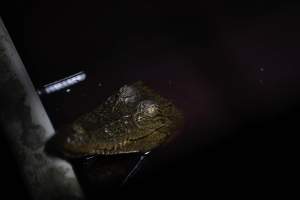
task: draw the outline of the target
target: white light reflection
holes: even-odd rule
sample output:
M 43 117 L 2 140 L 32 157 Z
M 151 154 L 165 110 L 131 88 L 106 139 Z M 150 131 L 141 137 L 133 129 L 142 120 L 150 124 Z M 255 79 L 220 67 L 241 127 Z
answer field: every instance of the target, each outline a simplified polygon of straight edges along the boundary
M 81 72 L 75 74 L 49 84 L 45 85 L 42 89 L 37 91 L 39 95 L 44 94 L 44 93 L 49 94 L 66 88 L 76 84 L 79 82 L 83 81 L 86 79 L 86 75 L 85 72 L 81 71 Z

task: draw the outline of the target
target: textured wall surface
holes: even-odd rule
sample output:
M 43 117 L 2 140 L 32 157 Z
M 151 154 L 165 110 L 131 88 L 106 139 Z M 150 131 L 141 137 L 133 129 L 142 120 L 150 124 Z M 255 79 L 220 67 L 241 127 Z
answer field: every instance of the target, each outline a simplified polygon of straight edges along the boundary
M 5 135 L 13 149 L 15 157 L 19 164 L 23 176 L 29 191 L 34 199 L 83 199 L 82 192 L 72 168 L 70 164 L 60 159 L 47 156 L 44 152 L 44 147 L 45 143 L 55 132 L 49 119 L 43 107 L 31 81 L 17 52 L 1 19 L 0 20 L 0 92 L 1 96 L 0 105 L 0 122 L 3 127 Z

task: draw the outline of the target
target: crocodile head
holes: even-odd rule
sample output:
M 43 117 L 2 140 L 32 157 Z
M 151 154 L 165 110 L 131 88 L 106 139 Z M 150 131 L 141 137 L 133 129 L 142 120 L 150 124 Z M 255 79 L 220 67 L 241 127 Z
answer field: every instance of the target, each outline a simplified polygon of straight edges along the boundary
M 67 125 L 62 131 L 58 132 L 55 138 L 55 144 L 64 155 L 68 157 L 76 157 L 99 154 L 104 155 L 120 154 L 124 153 L 139 152 L 144 153 L 149 151 L 163 143 L 173 134 L 177 131 L 182 124 L 183 118 L 181 114 L 171 102 L 160 96 L 146 86 L 142 82 L 138 82 L 131 85 L 126 85 L 121 88 L 111 96 L 102 104 L 90 112 L 78 117 L 73 123 Z

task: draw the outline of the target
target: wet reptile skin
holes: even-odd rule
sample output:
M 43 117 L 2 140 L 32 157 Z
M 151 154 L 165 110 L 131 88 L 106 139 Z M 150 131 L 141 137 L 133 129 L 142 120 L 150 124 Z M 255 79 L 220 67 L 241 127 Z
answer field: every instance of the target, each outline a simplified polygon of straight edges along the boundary
M 102 104 L 92 111 L 81 116 L 72 123 L 68 125 L 65 129 L 57 134 L 56 142 L 63 154 L 69 157 L 76 157 L 99 154 L 103 155 L 107 155 L 137 152 L 147 152 L 158 146 L 167 140 L 182 124 L 183 119 L 182 115 L 171 102 L 163 98 L 147 87 L 141 82 L 137 82 L 131 85 L 126 85 L 120 88 L 116 93 L 111 96 Z

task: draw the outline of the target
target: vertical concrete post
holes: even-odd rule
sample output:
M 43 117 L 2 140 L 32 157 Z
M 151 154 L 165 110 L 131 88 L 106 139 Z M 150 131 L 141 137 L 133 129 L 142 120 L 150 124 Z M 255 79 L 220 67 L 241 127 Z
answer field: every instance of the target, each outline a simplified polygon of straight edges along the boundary
M 71 165 L 65 161 L 60 159 L 47 156 L 44 152 L 44 146 L 46 142 L 55 132 L 49 119 L 21 60 L 3 23 L 0 17 L 0 110 L 0 122 L 3 128 L 6 137 L 10 143 L 15 156 L 20 166 L 22 175 L 33 199 L 53 200 L 54 199 L 83 199 L 82 192 Z

